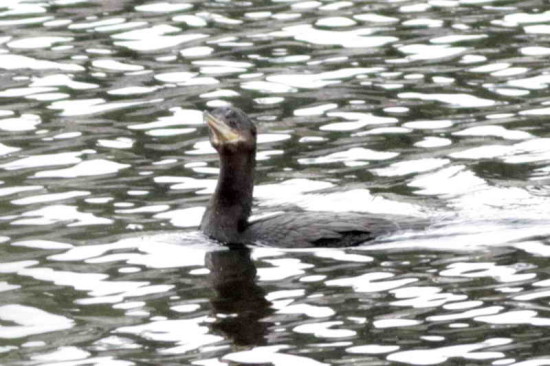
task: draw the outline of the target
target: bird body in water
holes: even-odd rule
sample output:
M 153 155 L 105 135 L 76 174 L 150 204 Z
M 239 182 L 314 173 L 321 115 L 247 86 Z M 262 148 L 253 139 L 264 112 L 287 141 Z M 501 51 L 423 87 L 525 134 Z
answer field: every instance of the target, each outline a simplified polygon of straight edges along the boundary
M 340 247 L 357 245 L 387 233 L 398 230 L 404 222 L 409 227 L 408 223 L 415 221 L 407 218 L 390 219 L 362 213 L 300 212 L 286 213 L 261 219 L 254 222 L 248 222 L 252 207 L 256 150 L 256 127 L 247 115 L 238 108 L 222 107 L 214 110 L 210 113 L 204 112 L 204 119 L 209 128 L 211 145 L 217 150 L 220 160 L 220 172 L 216 189 L 209 202 L 200 225 L 200 230 L 209 237 L 225 244 L 251 244 L 256 243 L 279 247 L 301 248 L 308 247 Z

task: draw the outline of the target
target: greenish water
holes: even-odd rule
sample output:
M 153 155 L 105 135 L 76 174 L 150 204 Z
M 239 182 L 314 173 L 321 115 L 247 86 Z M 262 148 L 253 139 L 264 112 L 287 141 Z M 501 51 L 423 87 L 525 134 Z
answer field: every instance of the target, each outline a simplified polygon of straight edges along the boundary
M 530 366 L 549 365 L 550 147 L 549 114 L 550 5 L 544 1 L 443 0 L 423 1 L 153 1 L 11 0 L 0 2 L 0 363 L 4 365 L 275 365 L 466 364 Z M 208 142 L 201 111 L 228 104 L 236 105 L 253 117 L 260 131 L 254 215 L 293 210 L 352 211 L 409 215 L 429 218 L 433 225 L 421 232 L 400 232 L 360 247 L 345 249 L 285 250 L 255 246 L 248 251 L 226 250 L 195 231 L 216 180 L 218 161 Z

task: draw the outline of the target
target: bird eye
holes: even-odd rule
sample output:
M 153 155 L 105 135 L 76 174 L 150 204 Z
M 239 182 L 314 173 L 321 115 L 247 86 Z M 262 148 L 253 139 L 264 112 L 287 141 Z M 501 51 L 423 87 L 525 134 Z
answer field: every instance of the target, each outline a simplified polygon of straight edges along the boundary
M 238 118 L 237 114 L 234 110 L 230 109 L 228 109 L 225 113 L 225 118 L 228 125 L 232 128 L 237 128 L 238 126 L 237 120 Z

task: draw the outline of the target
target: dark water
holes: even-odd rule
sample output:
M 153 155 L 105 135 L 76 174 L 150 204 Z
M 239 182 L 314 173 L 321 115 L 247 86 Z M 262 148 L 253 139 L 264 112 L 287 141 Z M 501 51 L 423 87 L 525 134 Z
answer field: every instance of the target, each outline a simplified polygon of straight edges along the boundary
M 438 0 L 428 1 L 163 1 L 3 0 L 0 4 L 0 364 L 5 365 L 304 365 L 550 365 L 550 130 L 548 123 L 550 112 L 550 5 L 545 1 Z M 217 159 L 208 143 L 200 111 L 225 104 L 237 105 L 256 119 L 260 132 L 255 215 L 291 209 L 396 213 L 430 218 L 433 223 L 425 232 L 401 232 L 354 249 L 295 250 L 253 248 L 249 251 L 227 251 L 195 232 L 217 174 Z

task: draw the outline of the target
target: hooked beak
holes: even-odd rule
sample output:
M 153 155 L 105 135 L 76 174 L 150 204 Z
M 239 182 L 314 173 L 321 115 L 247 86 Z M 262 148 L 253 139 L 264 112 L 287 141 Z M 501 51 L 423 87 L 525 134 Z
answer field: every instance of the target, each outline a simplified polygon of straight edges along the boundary
M 210 129 L 211 133 L 212 131 L 213 142 L 218 143 L 230 143 L 237 142 L 241 140 L 241 136 L 234 130 L 226 124 L 221 120 L 215 117 L 210 113 L 205 111 L 203 114 L 203 119 Z

